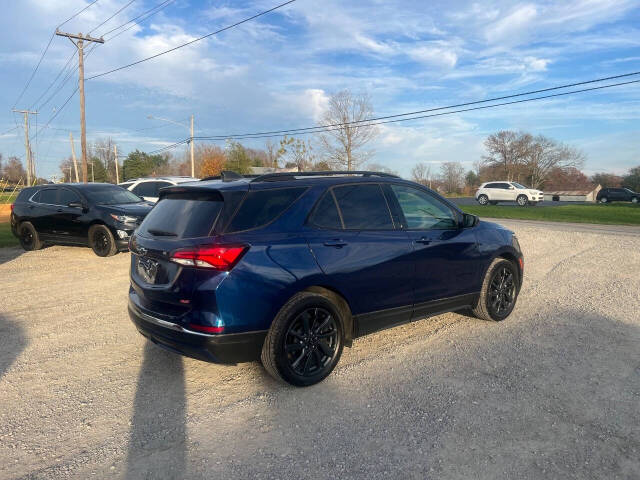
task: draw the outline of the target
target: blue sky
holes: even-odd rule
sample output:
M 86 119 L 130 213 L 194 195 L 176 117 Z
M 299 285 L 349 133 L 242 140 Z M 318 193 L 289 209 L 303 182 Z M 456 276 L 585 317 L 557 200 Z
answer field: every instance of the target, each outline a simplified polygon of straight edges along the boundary
M 150 115 L 187 123 L 189 115 L 195 114 L 197 135 L 212 135 L 310 126 L 318 121 L 330 93 L 345 88 L 370 94 L 376 114 L 385 115 L 462 102 L 640 70 L 640 1 L 608 0 L 444 2 L 299 0 L 282 10 L 167 55 L 86 83 L 88 140 L 111 135 L 125 154 L 134 149 L 153 150 L 187 137 L 187 128 L 146 118 Z M 431 163 L 436 171 L 440 162 L 455 160 L 470 168 L 483 153 L 483 138 L 498 129 L 520 129 L 553 137 L 581 149 L 588 158 L 584 169 L 589 173 L 604 170 L 620 173 L 640 163 L 640 83 L 593 93 L 384 126 L 374 145 L 374 161 L 407 175 L 417 162 Z M 210 1 L 176 0 L 158 14 L 94 50 L 86 59 L 87 77 L 162 51 L 276 5 L 279 1 Z M 22 117 L 10 112 L 57 24 L 90 3 L 86 0 L 23 0 L 4 4 L 0 28 L 0 134 L 22 122 Z M 58 174 L 58 162 L 70 154 L 69 131 L 79 140 L 79 108 L 77 95 L 37 137 L 33 139 L 39 176 Z M 33 81 L 16 108 L 37 107 L 48 97 L 36 102 L 75 50 L 67 38 L 55 37 Z M 101 0 L 64 26 L 62 30 L 87 33 L 131 0 Z M 161 0 L 137 0 L 93 34 L 98 36 L 158 4 Z M 37 123 L 41 128 L 76 87 L 75 76 L 42 108 Z M 0 151 L 5 156 L 24 156 L 22 128 L 0 136 Z M 259 148 L 265 140 L 255 140 L 244 144 Z M 173 152 L 182 156 L 183 146 Z

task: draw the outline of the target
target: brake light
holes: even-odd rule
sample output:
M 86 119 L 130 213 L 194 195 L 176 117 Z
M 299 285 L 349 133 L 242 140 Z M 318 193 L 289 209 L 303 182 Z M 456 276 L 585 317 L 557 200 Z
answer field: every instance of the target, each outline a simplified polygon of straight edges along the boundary
M 10 204 L 10 211 L 13 212 L 14 208 L 14 204 L 12 204 L 14 203 Z
M 170 260 L 181 265 L 222 270 L 226 271 L 231 270 L 241 257 L 248 247 L 244 246 L 201 246 L 199 247 L 182 249 L 174 251 L 171 255 Z
M 206 333 L 220 333 L 224 331 L 224 326 L 206 326 L 190 323 L 189 325 L 188 323 L 188 328 L 193 330 L 200 331 Z

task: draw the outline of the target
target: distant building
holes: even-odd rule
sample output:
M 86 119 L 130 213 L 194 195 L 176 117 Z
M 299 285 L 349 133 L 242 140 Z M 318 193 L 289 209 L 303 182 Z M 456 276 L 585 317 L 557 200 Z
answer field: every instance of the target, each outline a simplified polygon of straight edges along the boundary
M 571 190 L 549 191 L 544 191 L 544 201 L 552 201 L 575 202 L 596 202 L 597 193 L 602 189 L 601 185 L 598 185 L 594 190 Z

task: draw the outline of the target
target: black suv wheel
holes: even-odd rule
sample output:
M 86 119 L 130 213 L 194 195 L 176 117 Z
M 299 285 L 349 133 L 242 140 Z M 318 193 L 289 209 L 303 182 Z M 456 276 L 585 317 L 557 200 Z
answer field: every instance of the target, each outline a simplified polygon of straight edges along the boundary
M 503 258 L 496 258 L 491 264 L 486 273 L 478 300 L 473 312 L 477 317 L 486 320 L 501 321 L 507 318 L 514 309 L 519 291 L 519 273 L 516 265 L 512 262 Z
M 42 246 L 39 236 L 34 226 L 29 222 L 22 222 L 19 226 L 18 231 L 19 237 L 19 241 L 23 249 L 27 251 L 36 250 L 40 249 Z
M 343 320 L 339 308 L 330 300 L 321 294 L 309 292 L 301 292 L 292 297 L 279 312 L 272 324 L 264 343 L 261 358 L 263 366 L 275 378 L 296 386 L 309 386 L 319 382 L 329 375 L 339 361 L 343 347 Z
M 89 230 L 88 234 L 89 240 L 89 244 L 97 256 L 104 257 L 111 256 L 117 253 L 117 248 L 114 236 L 106 226 L 102 225 L 93 225 Z

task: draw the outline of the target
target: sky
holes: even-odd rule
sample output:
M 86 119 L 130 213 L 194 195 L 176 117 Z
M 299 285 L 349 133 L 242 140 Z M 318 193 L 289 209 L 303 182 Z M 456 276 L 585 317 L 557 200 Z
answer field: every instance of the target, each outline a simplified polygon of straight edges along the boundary
M 344 89 L 369 95 L 376 115 L 388 115 L 478 100 L 640 70 L 640 0 L 586 0 L 505 2 L 351 0 L 298 0 L 284 8 L 155 59 L 85 82 L 87 141 L 111 135 L 123 155 L 136 149 L 151 151 L 187 138 L 189 117 L 194 114 L 196 135 L 218 135 L 313 126 L 318 123 L 331 93 Z M 584 170 L 622 173 L 640 163 L 640 83 L 540 101 L 380 126 L 372 160 L 408 177 L 415 163 L 428 163 L 436 173 L 442 162 L 459 161 L 469 170 L 484 153 L 483 140 L 500 129 L 515 129 L 548 136 L 582 150 L 586 158 Z M 76 50 L 68 39 L 55 36 L 27 90 L 19 97 L 57 26 L 92 2 L 85 0 L 4 0 L 0 24 L 0 153 L 6 158 L 13 155 L 25 158 L 23 117 L 10 109 L 38 109 L 39 115 L 31 117 L 31 135 L 38 176 L 59 175 L 59 162 L 70 155 L 69 131 L 76 140 L 76 153 L 80 150 L 79 100 L 77 95 L 62 107 L 78 84 L 75 72 L 60 90 L 57 83 L 45 92 Z M 85 55 L 86 78 L 161 52 L 272 7 L 283 1 L 172 0 L 155 15 L 114 38 L 105 34 L 106 42 Z M 60 29 L 99 36 L 159 4 L 162 0 L 100 0 Z M 265 140 L 244 141 L 245 146 L 260 148 Z M 172 151 L 183 156 L 184 145 Z M 120 10 L 110 21 L 99 25 Z

